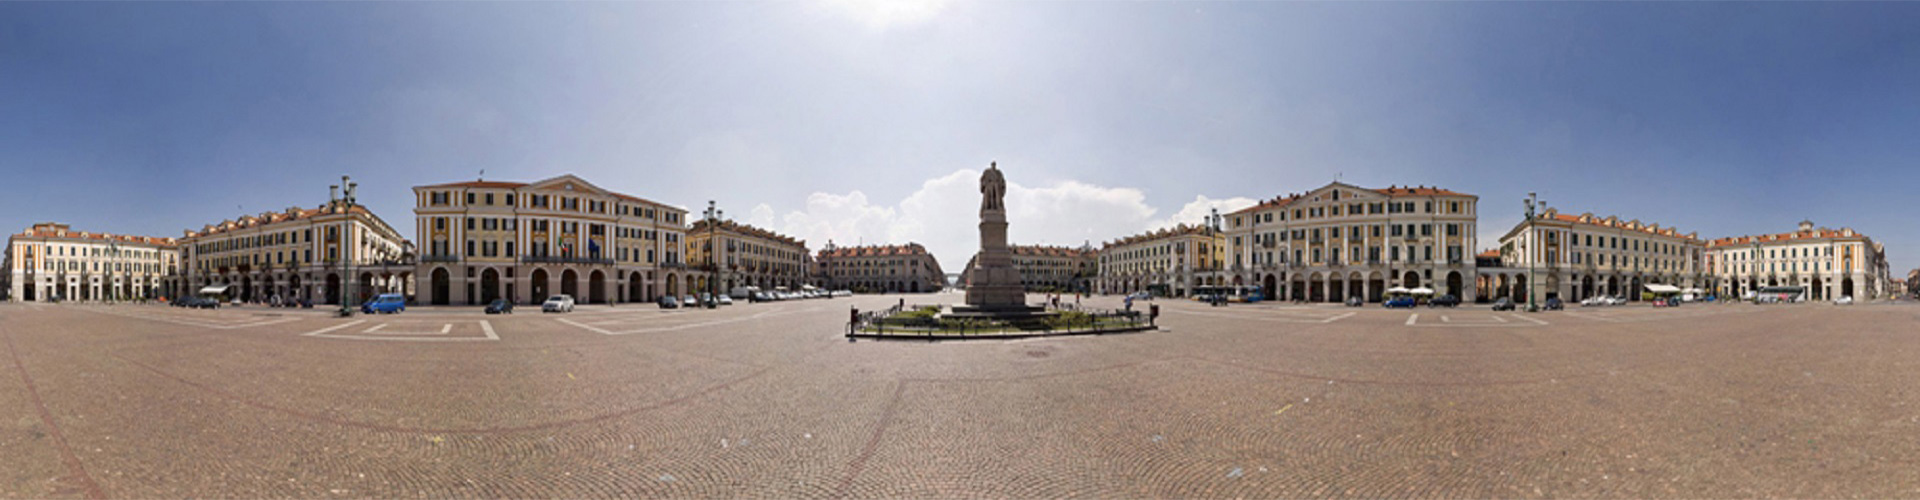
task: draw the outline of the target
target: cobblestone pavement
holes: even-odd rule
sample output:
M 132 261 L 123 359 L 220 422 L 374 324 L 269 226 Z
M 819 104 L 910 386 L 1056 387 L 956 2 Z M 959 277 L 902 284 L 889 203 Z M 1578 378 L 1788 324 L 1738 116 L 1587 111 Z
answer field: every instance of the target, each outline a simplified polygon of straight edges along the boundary
M 841 337 L 848 307 L 882 308 L 900 297 L 860 297 L 665 311 L 646 306 L 583 306 L 573 314 L 485 316 L 468 307 L 338 319 L 319 311 L 236 309 L 193 311 L 153 306 L 0 305 L 0 497 L 857 497 L 1801 497 L 1920 497 L 1920 305 L 1718 305 L 1660 309 L 1637 306 L 1532 314 L 1494 313 L 1483 308 L 1396 310 L 1261 304 L 1221 307 L 1162 300 L 1161 331 L 1071 338 L 966 342 L 848 341 Z M 957 301 L 948 294 L 906 297 L 909 303 Z

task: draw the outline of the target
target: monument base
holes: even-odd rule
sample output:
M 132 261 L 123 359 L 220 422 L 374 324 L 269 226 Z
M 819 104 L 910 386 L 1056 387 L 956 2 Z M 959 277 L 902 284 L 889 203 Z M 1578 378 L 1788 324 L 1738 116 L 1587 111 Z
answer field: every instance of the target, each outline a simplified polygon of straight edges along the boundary
M 1042 319 L 1057 316 L 1059 312 L 1049 311 L 1044 308 L 1024 305 L 1012 306 L 982 307 L 963 305 L 953 305 L 937 316 L 943 318 L 980 319 L 1012 320 L 1035 319 Z

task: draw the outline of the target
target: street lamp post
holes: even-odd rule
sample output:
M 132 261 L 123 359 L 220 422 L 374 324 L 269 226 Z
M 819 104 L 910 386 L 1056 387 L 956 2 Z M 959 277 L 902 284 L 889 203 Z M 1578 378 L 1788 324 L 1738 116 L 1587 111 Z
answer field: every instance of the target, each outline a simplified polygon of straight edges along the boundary
M 1527 279 L 1528 302 L 1527 311 L 1532 312 L 1538 312 L 1537 306 L 1534 300 L 1537 286 L 1534 269 L 1536 257 L 1534 246 L 1538 246 L 1538 236 L 1535 231 L 1534 223 L 1536 215 L 1536 206 L 1538 202 L 1536 193 L 1530 192 L 1528 197 L 1524 201 L 1526 209 L 1527 235 L 1526 242 L 1528 246 L 1526 255 L 1528 264 Z
M 719 291 L 718 287 L 722 270 L 716 254 L 721 248 L 717 241 L 717 227 L 723 216 L 723 210 L 718 209 L 715 201 L 709 200 L 709 209 L 706 209 L 703 215 L 709 229 L 709 238 L 707 242 L 707 255 L 712 274 L 709 278 L 709 286 L 710 294 L 706 306 L 710 308 L 716 307 Z
M 330 204 L 338 209 L 344 207 L 344 215 L 336 243 L 340 253 L 337 260 L 342 270 L 342 285 L 339 292 L 339 300 L 340 308 L 337 314 L 341 317 L 349 317 L 354 315 L 349 303 L 349 290 L 352 286 L 352 276 L 348 245 L 351 217 L 350 209 L 355 202 L 355 194 L 357 190 L 357 183 L 351 182 L 348 176 L 343 175 L 341 184 L 330 186 Z

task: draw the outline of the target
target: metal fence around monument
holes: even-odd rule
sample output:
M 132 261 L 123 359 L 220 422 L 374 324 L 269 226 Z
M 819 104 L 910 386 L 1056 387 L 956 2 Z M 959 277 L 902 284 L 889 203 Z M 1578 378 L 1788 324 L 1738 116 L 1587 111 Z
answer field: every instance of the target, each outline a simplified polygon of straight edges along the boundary
M 847 337 L 913 338 L 984 338 L 1126 332 L 1156 328 L 1155 319 L 1138 310 L 1084 308 L 1071 304 L 1063 304 L 1050 311 L 1073 314 L 1013 322 L 998 320 L 973 319 L 947 322 L 935 317 L 896 318 L 904 312 L 940 306 L 926 305 L 896 305 L 883 310 L 859 312 L 850 319 L 845 332 Z

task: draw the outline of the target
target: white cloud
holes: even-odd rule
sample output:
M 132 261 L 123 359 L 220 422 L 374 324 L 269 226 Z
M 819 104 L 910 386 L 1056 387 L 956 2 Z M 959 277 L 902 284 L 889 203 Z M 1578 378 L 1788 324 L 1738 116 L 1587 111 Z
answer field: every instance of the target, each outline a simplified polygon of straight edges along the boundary
M 1170 227 L 1180 224 L 1196 225 L 1204 223 L 1215 208 L 1223 215 L 1252 206 L 1258 201 L 1253 199 L 1244 197 L 1237 197 L 1221 199 L 1215 199 L 1202 195 L 1197 195 L 1194 201 L 1188 203 L 1180 210 L 1168 218 L 1156 221 L 1148 229 L 1157 229 Z
M 947 0 L 825 0 L 825 4 L 842 13 L 851 17 L 873 29 L 884 29 L 921 23 L 931 19 L 947 8 L 951 2 Z
M 978 248 L 979 170 L 963 169 L 926 181 L 895 206 L 875 205 L 863 192 L 854 191 L 844 195 L 821 193 L 810 194 L 804 209 L 788 212 L 778 223 L 765 226 L 807 241 L 811 249 L 819 250 L 830 240 L 837 245 L 921 243 L 933 252 L 947 272 L 957 272 Z M 1079 245 L 1088 242 L 1097 247 L 1103 241 L 1141 232 L 1153 226 L 1156 209 L 1146 204 L 1144 192 L 1135 188 L 1107 187 L 1069 181 L 1042 187 L 1030 187 L 1009 181 L 1007 197 L 1010 242 L 1021 244 Z M 1221 203 L 1234 201 L 1200 199 L 1196 203 Z

